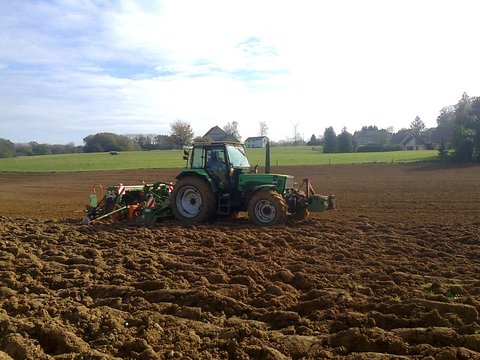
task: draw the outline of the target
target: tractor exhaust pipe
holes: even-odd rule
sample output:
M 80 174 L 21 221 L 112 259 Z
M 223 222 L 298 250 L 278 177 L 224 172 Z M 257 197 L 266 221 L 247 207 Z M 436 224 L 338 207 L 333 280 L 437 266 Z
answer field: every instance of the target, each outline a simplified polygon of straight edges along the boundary
M 266 144 L 266 150 L 265 167 L 265 173 L 268 174 L 269 174 L 271 170 L 270 167 L 270 144 L 269 139 Z

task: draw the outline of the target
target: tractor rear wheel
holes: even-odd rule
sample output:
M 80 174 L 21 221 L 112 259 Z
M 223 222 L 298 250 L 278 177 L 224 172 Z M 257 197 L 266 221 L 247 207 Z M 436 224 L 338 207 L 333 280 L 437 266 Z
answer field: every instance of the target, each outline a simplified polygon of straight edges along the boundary
M 263 226 L 267 226 L 283 224 L 285 223 L 287 216 L 287 206 L 282 196 L 273 190 L 262 190 L 253 194 L 248 204 L 248 214 L 250 221 L 257 225 Z
M 188 225 L 200 223 L 208 220 L 214 215 L 215 207 L 215 197 L 206 181 L 198 177 L 192 176 L 188 176 L 179 180 L 176 184 L 171 194 L 171 205 L 174 217 L 183 223 Z

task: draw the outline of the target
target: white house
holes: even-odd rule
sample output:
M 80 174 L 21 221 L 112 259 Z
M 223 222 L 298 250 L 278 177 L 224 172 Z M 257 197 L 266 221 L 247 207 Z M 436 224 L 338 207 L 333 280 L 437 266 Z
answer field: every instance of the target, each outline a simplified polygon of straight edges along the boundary
M 265 136 L 259 136 L 257 137 L 248 137 L 245 141 L 245 146 L 248 148 L 261 148 L 265 147 L 269 139 Z
M 401 143 L 407 151 L 408 150 L 425 150 L 425 143 L 417 136 L 411 134 L 407 134 Z

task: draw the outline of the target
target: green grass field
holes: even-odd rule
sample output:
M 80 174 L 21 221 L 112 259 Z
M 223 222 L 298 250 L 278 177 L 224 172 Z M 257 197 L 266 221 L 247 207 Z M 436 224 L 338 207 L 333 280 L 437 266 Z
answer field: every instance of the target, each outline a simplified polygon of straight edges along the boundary
M 91 153 L 21 157 L 0 159 L 0 171 L 7 172 L 65 172 L 151 168 L 181 168 L 185 166 L 181 150 L 165 150 L 163 151 L 123 152 L 113 156 L 108 153 Z M 271 166 L 313 165 L 338 164 L 383 163 L 389 163 L 431 161 L 438 160 L 437 151 L 432 150 L 418 151 L 405 151 L 368 153 L 322 154 L 318 148 L 305 147 L 275 147 L 271 149 Z M 265 149 L 246 149 L 251 165 L 258 164 L 263 165 L 265 161 Z

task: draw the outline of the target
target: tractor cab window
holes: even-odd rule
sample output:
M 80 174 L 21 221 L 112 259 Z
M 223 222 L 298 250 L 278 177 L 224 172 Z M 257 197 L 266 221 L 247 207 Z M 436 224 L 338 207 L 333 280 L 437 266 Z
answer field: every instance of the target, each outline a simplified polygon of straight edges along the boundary
M 192 159 L 191 168 L 202 168 L 204 167 L 203 160 L 203 150 L 205 150 L 201 147 L 194 147 L 193 150 L 193 155 Z
M 211 147 L 205 149 L 205 167 L 208 172 L 216 179 L 218 185 L 222 188 L 227 185 L 227 166 L 226 162 L 225 149 L 222 145 L 218 147 Z
M 227 148 L 228 156 L 231 165 L 235 168 L 249 168 L 250 166 L 248 159 L 242 146 L 228 145 L 225 147 Z
M 223 147 L 214 147 L 210 148 L 207 148 L 205 151 L 206 165 L 205 165 L 207 169 L 211 169 L 220 170 L 222 167 L 225 171 L 226 169 L 225 152 Z

